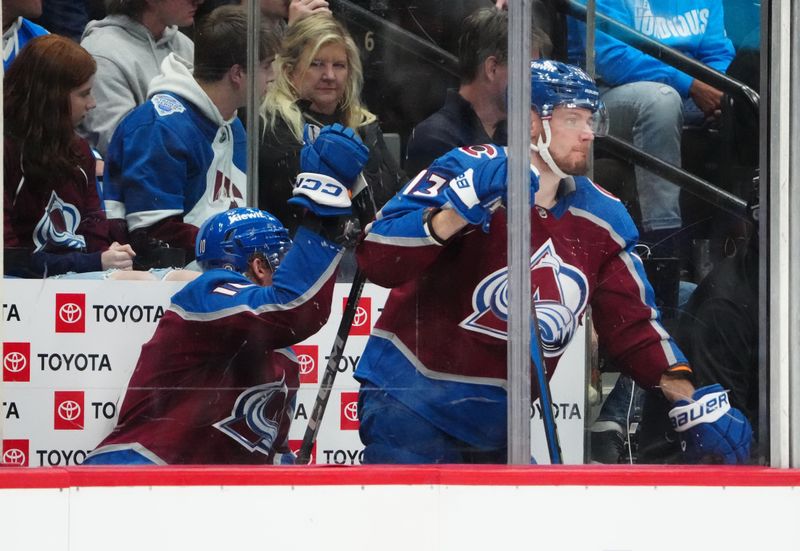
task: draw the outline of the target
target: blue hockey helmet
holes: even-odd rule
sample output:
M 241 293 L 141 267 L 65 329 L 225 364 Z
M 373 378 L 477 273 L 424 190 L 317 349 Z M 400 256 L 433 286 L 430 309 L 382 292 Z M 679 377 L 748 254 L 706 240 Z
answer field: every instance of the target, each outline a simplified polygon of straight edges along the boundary
M 557 61 L 547 60 L 535 60 L 530 62 L 531 82 L 531 105 L 543 119 L 550 118 L 555 108 L 559 106 L 587 109 L 593 113 L 592 128 L 596 135 L 603 135 L 607 132 L 608 120 L 605 108 L 594 80 L 586 73 L 578 67 Z
M 215 215 L 204 222 L 197 234 L 195 251 L 198 264 L 205 270 L 216 268 L 223 268 L 242 273 L 247 271 L 250 258 L 255 253 L 262 253 L 273 271 L 278 267 L 287 251 L 291 248 L 292 242 L 286 229 L 279 220 L 269 213 L 255 208 L 236 208 Z

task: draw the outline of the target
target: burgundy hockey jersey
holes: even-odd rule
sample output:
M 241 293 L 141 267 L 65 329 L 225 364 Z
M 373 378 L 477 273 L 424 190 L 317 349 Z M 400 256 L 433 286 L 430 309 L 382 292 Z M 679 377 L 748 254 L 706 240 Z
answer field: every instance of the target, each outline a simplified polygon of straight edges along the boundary
M 291 456 L 287 441 L 299 380 L 299 366 L 290 346 L 316 333 L 326 321 L 330 311 L 336 268 L 341 255 L 339 247 L 301 227 L 288 254 L 275 273 L 272 286 L 260 287 L 236 272 L 219 269 L 208 271 L 174 295 L 151 340 L 144 345 L 122 402 L 117 426 L 86 459 L 129 449 L 159 464 L 259 464 L 284 461 Z
M 31 261 L 39 275 L 54 275 L 70 271 L 81 272 L 101 270 L 100 252 L 108 248 L 113 240 L 109 235 L 110 229 L 99 199 L 95 183 L 95 161 L 86 141 L 76 136 L 74 145 L 80 156 L 79 164 L 69 173 L 52 173 L 48 182 L 30 181 L 23 174 L 19 144 L 7 136 L 4 141 L 4 247 L 26 247 L 35 254 Z
M 358 263 L 373 283 L 393 288 L 358 366 L 355 377 L 378 386 L 450 434 L 478 446 L 498 447 L 505 443 L 506 328 L 508 305 L 507 231 L 505 209 L 494 213 L 488 233 L 470 225 L 443 246 L 431 237 L 423 220 L 426 209 L 448 207 L 442 191 L 451 179 L 490 157 L 506 156 L 502 147 L 474 146 L 450 151 L 417 177 L 383 209 L 358 248 Z M 587 306 L 591 304 L 600 342 L 619 367 L 648 389 L 656 385 L 665 370 L 686 365 L 686 359 L 663 329 L 640 259 L 632 252 L 638 238 L 633 222 L 621 203 L 584 176 L 562 180 L 556 205 L 551 209 L 531 208 L 531 282 L 548 373 L 552 374 L 560 358 L 581 323 Z

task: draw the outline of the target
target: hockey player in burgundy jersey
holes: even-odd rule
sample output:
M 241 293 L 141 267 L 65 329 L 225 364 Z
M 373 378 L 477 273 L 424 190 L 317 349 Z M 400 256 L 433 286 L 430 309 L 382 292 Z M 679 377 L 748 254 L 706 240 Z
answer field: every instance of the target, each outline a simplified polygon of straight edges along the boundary
M 353 131 L 337 125 L 323 128 L 315 142 L 306 145 L 301 155 L 302 170 L 292 201 L 308 209 L 292 243 L 284 226 L 271 214 L 252 208 L 233 209 L 213 216 L 200 227 L 196 248 L 197 261 L 205 272 L 174 295 L 152 338 L 143 347 L 122 404 L 118 422 L 112 433 L 88 456 L 84 464 L 245 464 L 294 462 L 287 440 L 299 379 L 297 359 L 289 347 L 318 332 L 329 316 L 336 271 L 343 248 L 325 235 L 335 236 L 339 217 L 350 213 L 349 190 L 367 160 L 367 149 Z
M 506 462 L 507 231 L 505 210 L 506 150 L 495 145 L 481 145 L 452 150 L 414 178 L 376 217 L 358 248 L 358 262 L 372 282 L 393 289 L 354 374 L 362 384 L 360 396 L 361 434 L 367 463 Z M 709 386 L 695 392 L 686 359 L 662 327 L 640 259 L 632 252 L 638 237 L 633 222 L 620 202 L 583 176 L 593 135 L 604 126 L 604 110 L 593 81 L 577 68 L 557 62 L 532 61 L 531 196 L 536 202 L 531 211 L 531 279 L 545 359 L 551 374 L 582 320 L 586 307 L 591 304 L 600 342 L 621 369 L 647 388 L 660 388 L 676 405 L 672 422 L 686 441 L 688 454 L 721 456 L 727 463 L 747 460 L 751 429 L 739 411 L 729 407 L 724 390 Z

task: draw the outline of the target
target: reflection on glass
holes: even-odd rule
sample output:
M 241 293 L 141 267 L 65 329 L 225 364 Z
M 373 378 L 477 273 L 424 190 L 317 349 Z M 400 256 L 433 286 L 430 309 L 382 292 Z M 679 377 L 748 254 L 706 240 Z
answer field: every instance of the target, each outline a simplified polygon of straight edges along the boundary
M 67 65 L 78 81 L 62 86 L 56 68 L 37 67 L 38 88 L 71 98 L 69 117 L 49 105 L 46 120 L 64 119 L 61 154 L 37 157 L 37 151 L 51 151 L 51 131 L 22 156 L 41 121 L 18 122 L 13 57 L 23 61 L 36 14 L 4 12 L 4 30 L 16 46 L 5 62 L 5 274 L 39 278 L 72 271 L 84 277 L 162 279 L 166 282 L 124 283 L 109 295 L 90 285 L 78 290 L 68 276 L 47 282 L 45 298 L 21 281 L 7 310 L 3 381 L 9 395 L 21 401 L 28 384 L 59 392 L 86 391 L 81 427 L 96 439 L 88 444 L 74 428 L 30 433 L 30 419 L 6 424 L 8 442 L 68 435 L 82 454 L 102 442 L 134 461 L 236 463 L 289 462 L 300 445 L 357 267 L 370 278 L 358 300 L 311 463 L 506 462 L 505 454 L 505 230 L 502 178 L 507 114 L 507 13 L 480 2 L 339 2 L 298 13 L 298 3 L 262 2 L 259 83 L 272 81 L 259 114 L 259 200 L 247 196 L 242 112 L 246 33 L 226 28 L 246 23 L 241 9 L 208 0 L 157 10 L 148 2 L 111 2 L 106 17 L 88 24 L 81 43 L 96 64 L 90 109 L 80 55 Z M 732 407 L 759 427 L 758 345 L 757 240 L 750 202 L 759 151 L 757 110 L 735 93 L 705 83 L 607 33 L 597 32 L 595 53 L 599 94 L 608 111 L 611 134 L 732 194 L 735 208 L 722 208 L 688 193 L 670 175 L 620 157 L 593 135 L 593 121 L 563 118 L 566 110 L 536 111 L 532 157 L 540 190 L 532 214 L 532 282 L 566 461 L 651 462 L 720 461 L 719 457 L 687 458 L 679 441 L 704 435 L 674 433 L 658 370 L 680 367 L 685 352 L 696 388 L 721 384 Z M 759 10 L 750 2 L 677 3 L 598 0 L 597 11 L 758 90 Z M 249 204 L 273 213 L 295 241 L 288 253 L 283 232 L 265 238 L 255 258 L 248 239 L 220 239 L 233 269 L 172 271 L 195 257 L 197 231 L 210 216 Z M 586 27 L 553 1 L 535 2 L 532 56 L 583 64 Z M 600 341 L 600 372 L 595 369 L 597 404 L 584 406 L 583 311 L 591 303 Z M 574 216 L 581 189 L 596 194 L 581 208 L 597 218 L 598 233 L 575 235 L 548 227 Z M 640 360 L 657 340 L 648 332 L 625 331 L 638 318 L 676 338 L 659 340 L 675 361 Z M 768 434 L 759 433 L 752 457 L 743 456 L 733 430 L 726 460 L 764 462 Z M 641 279 L 642 312 L 630 313 L 624 273 Z M 54 332 L 30 335 L 25 319 L 53 327 L 53 303 L 64 316 Z M 73 331 L 68 345 L 60 340 L 74 310 L 85 312 L 83 333 Z M 583 173 L 585 168 L 603 191 L 579 177 L 552 184 L 549 177 Z M 23 453 L 31 466 L 57 463 L 32 449 Z M 52 395 L 35 397 L 31 408 L 51 415 Z M 531 407 L 533 432 L 542 431 L 538 400 Z M 212 290 L 210 302 L 194 301 L 194 290 Z M 546 447 L 534 442 L 534 458 L 546 462 Z M 88 348 L 84 358 L 72 353 L 72 342 Z M 700 403 L 721 397 L 712 386 Z M 611 216 L 617 208 L 612 193 L 629 212 Z M 36 214 L 20 229 L 22 210 Z M 691 386 L 678 391 L 691 399 Z

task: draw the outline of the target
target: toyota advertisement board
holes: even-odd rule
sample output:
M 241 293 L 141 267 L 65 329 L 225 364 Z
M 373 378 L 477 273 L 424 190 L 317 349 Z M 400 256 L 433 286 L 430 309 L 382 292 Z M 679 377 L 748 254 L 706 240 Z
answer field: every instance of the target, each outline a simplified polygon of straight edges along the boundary
M 5 466 L 62 466 L 79 464 L 115 425 L 121 400 L 143 344 L 150 338 L 170 299 L 183 282 L 133 282 L 74 280 L 5 280 L 3 298 L 2 388 L 0 409 L 2 452 L 0 462 Z M 388 295 L 388 290 L 368 283 L 359 302 L 311 461 L 318 464 L 359 465 L 363 450 L 358 434 L 358 384 L 352 377 L 370 333 Z M 349 284 L 338 283 L 335 289 L 330 319 L 320 332 L 294 348 L 300 365 L 300 390 L 290 440 L 299 447 L 327 364 L 349 290 Z M 566 462 L 583 462 L 583 423 L 584 337 L 578 333 L 553 379 L 553 396 L 560 413 L 559 429 Z M 541 419 L 535 406 L 532 410 L 533 452 L 539 462 L 547 457 L 546 444 L 540 429 Z

